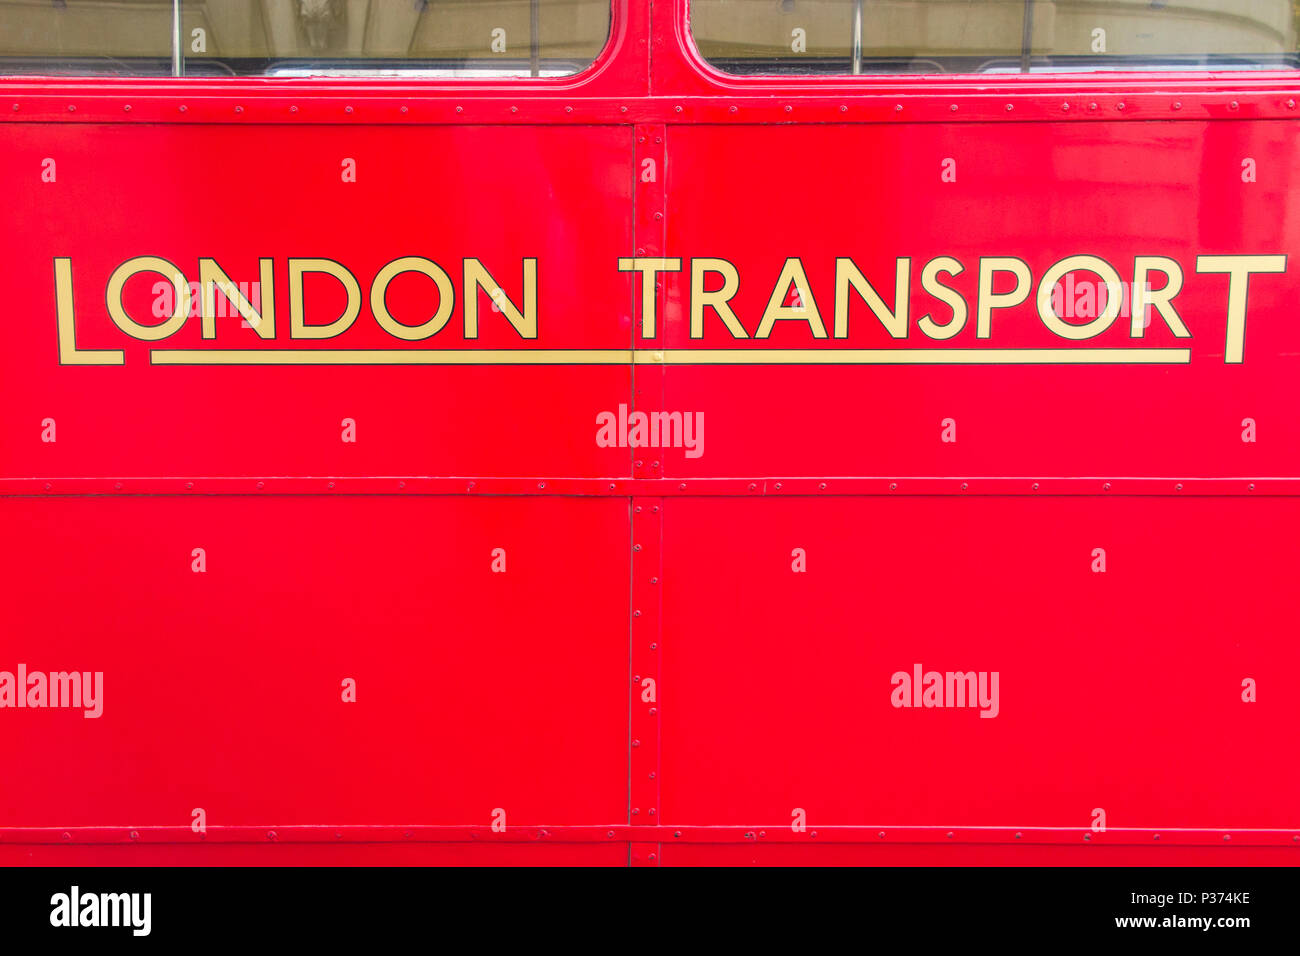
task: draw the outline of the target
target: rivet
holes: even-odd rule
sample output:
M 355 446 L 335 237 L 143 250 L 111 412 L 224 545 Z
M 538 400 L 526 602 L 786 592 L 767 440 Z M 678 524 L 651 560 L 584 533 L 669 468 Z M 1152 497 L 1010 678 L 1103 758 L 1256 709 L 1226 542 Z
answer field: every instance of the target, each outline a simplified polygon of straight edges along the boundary
M 1070 104 L 1067 102 L 1063 103 L 1061 108 L 1063 112 L 1068 112 L 1070 109 Z
M 748 487 L 750 491 L 752 491 L 756 490 L 756 484 L 752 483 L 750 483 Z
M 518 110 L 517 106 L 512 106 L 511 108 L 511 112 L 513 113 L 517 113 L 519 111 Z
M 625 113 L 627 112 L 628 108 L 627 106 L 621 106 L 620 108 L 620 112 Z
M 653 214 L 655 221 L 662 220 L 663 216 L 662 212 L 657 212 Z
M 120 482 L 115 482 L 114 487 L 115 490 L 119 490 L 120 491 L 122 486 Z
M 825 490 L 827 486 L 825 482 L 819 484 L 819 490 Z
M 634 675 L 631 681 L 635 684 L 638 684 L 640 681 L 640 675 Z
M 130 104 L 124 104 L 123 108 L 125 112 L 130 112 L 132 108 Z
M 180 112 L 186 112 L 187 110 L 187 106 L 182 104 L 178 108 Z
M 652 469 L 657 468 L 659 467 L 660 463 L 657 461 L 653 461 L 651 464 Z
M 260 490 L 264 488 L 264 482 L 260 481 L 259 480 L 256 487 Z
M 468 490 L 473 490 L 477 483 L 472 481 L 468 483 Z
M 609 830 L 611 831 L 607 831 L 607 837 L 609 838 L 613 838 L 615 834 L 613 830 Z
M 610 491 L 615 491 L 616 487 L 615 483 L 610 483 L 608 487 Z
M 1159 833 L 1155 833 L 1154 835 L 1153 833 L 1153 840 L 1157 841 L 1161 839 L 1161 837 Z
M 962 483 L 961 488 L 962 491 L 966 491 L 968 488 L 968 484 L 966 483 Z
M 1020 832 L 1016 832 L 1015 835 L 1015 839 L 1021 839 L 1022 837 L 1022 833 Z
M 649 815 L 653 816 L 656 815 L 656 808 L 651 807 L 653 808 L 649 808 Z
M 958 110 L 958 105 L 954 103 L 950 105 L 950 111 L 955 112 Z
M 1179 482 L 1176 486 L 1175 491 L 1179 491 L 1183 490 L 1183 485 Z
M 410 839 L 414 836 L 413 835 L 412 831 L 406 831 L 404 835 L 405 839 Z
M 1223 837 L 1223 841 L 1227 841 L 1231 840 L 1231 835 L 1227 834 L 1226 833 Z
M 566 106 L 565 108 L 565 112 L 568 113 L 572 113 L 574 109 L 570 106 Z
M 267 839 L 274 840 L 278 837 L 275 831 L 268 831 L 267 835 Z
M 192 489 L 193 487 L 193 482 L 187 482 L 186 485 L 187 490 Z
M 1014 110 L 1014 104 L 1008 103 L 1005 108 L 1008 113 Z
M 292 113 L 297 113 L 299 108 L 295 105 L 291 105 L 288 110 Z
M 538 484 L 538 488 L 541 489 L 545 489 L 546 485 L 545 482 L 539 482 Z
M 636 513 L 641 513 L 642 511 L 642 507 L 640 506 L 635 506 L 634 511 Z
M 1091 834 L 1089 833 L 1085 833 L 1084 836 L 1084 840 L 1086 841 L 1090 841 L 1091 839 Z
M 345 113 L 352 114 L 354 111 L 353 107 L 349 105 L 345 107 Z
M 676 838 L 680 838 L 681 836 L 681 831 L 675 831 L 674 833 L 674 837 Z
M 657 650 L 657 644 L 656 642 L 652 642 L 648 647 L 652 650 Z
M 652 707 L 648 710 L 649 715 L 653 716 L 657 714 L 657 708 Z
M 654 861 L 657 859 L 657 855 L 655 853 L 651 852 L 648 856 L 649 861 Z
M 633 615 L 635 617 L 640 617 L 641 615 L 641 611 L 639 610 L 634 610 Z
M 1119 111 L 1123 111 L 1126 109 L 1126 105 L 1123 101 L 1117 104 L 1117 108 Z
M 811 831 L 810 835 L 812 838 L 816 838 L 818 834 L 817 835 L 817 831 Z
M 138 831 L 132 830 L 129 835 L 131 840 L 137 840 L 141 837 Z
M 399 481 L 399 490 L 403 489 L 407 486 L 406 485 L 405 481 Z
M 954 833 L 950 830 L 947 834 L 947 838 L 951 839 L 954 837 Z
M 655 139 L 655 143 L 658 144 L 662 143 L 662 137 L 656 136 Z
M 1172 105 L 1173 110 L 1177 111 L 1182 109 L 1182 103 L 1179 101 L 1174 101 Z
M 782 487 L 782 484 L 778 482 L 778 483 L 775 484 L 775 489 L 779 491 Z
M 787 104 L 784 108 L 786 113 L 792 112 L 792 106 Z
M 327 484 L 327 488 L 332 490 L 335 486 L 335 483 L 331 481 Z
M 900 112 L 903 110 L 903 106 L 900 104 L 896 104 L 894 110 L 895 108 L 895 112 Z
M 841 105 L 839 108 L 841 112 L 846 112 L 847 110 L 847 105 Z
M 76 106 L 72 104 L 68 104 L 68 111 L 71 112 L 75 112 L 76 108 Z
M 653 585 L 657 585 L 658 581 L 657 577 L 652 576 L 650 579 L 650 583 Z
M 635 739 L 632 742 L 632 747 L 636 748 L 640 746 L 640 741 Z
M 1098 107 L 1096 102 L 1089 102 L 1089 111 L 1095 111 Z
M 1033 483 L 1032 488 L 1032 490 L 1036 491 L 1039 490 L 1039 484 L 1037 483 Z
M 49 491 L 51 488 L 51 484 L 49 483 L 45 483 L 44 488 L 44 490 Z
M 242 113 L 244 108 L 243 109 L 242 105 L 238 105 L 234 107 L 234 112 L 238 113 Z
M 638 138 L 638 142 L 644 144 L 646 141 L 646 137 L 642 136 Z
M 19 103 L 14 103 L 12 106 L 12 110 L 15 111 L 19 111 L 20 107 Z
M 1248 490 L 1252 491 L 1255 490 L 1255 484 L 1250 482 Z
M 686 487 L 687 486 L 683 483 L 682 483 L 678 485 L 678 490 L 684 491 Z
M 1109 491 L 1111 487 L 1110 483 L 1108 482 L 1103 484 L 1103 490 L 1105 491 Z
M 886 835 L 885 831 L 881 831 L 877 834 L 880 839 L 884 839 Z
M 642 546 L 639 544 L 634 544 L 634 551 L 639 552 L 642 550 Z
M 409 107 L 404 105 L 399 108 L 399 113 L 405 114 L 409 112 Z
M 71 840 L 71 834 L 65 830 L 62 834 L 62 839 L 67 840 Z
M 675 112 L 679 113 L 683 112 L 683 108 L 681 105 L 677 105 L 676 107 L 675 105 Z
M 733 105 L 729 107 L 729 112 L 734 113 L 738 112 L 738 107 L 734 105 Z
M 1237 101 L 1235 99 L 1229 103 L 1229 109 L 1234 111 L 1238 109 L 1239 105 Z
M 890 487 L 891 492 L 892 491 L 897 489 L 897 484 L 895 483 L 891 483 L 889 487 Z
M 1287 108 L 1294 110 L 1296 107 L 1296 101 L 1293 99 L 1287 99 L 1286 104 Z M 15 110 L 17 107 L 15 104 Z

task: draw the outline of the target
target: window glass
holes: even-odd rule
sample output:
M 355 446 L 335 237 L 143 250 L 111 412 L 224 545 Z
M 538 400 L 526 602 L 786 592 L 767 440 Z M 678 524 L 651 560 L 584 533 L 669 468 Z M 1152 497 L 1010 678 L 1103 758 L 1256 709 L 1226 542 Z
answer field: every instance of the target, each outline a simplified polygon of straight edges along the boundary
M 738 73 L 898 73 L 1019 72 L 1104 70 L 1296 68 L 1298 0 L 691 0 L 692 32 L 702 55 L 720 69 Z
M 610 0 L 180 0 L 177 42 L 173 43 L 173 0 L 0 0 L 0 68 L 1 72 L 171 74 L 209 76 L 258 75 L 555 76 L 575 73 L 590 65 L 605 44 L 610 26 Z

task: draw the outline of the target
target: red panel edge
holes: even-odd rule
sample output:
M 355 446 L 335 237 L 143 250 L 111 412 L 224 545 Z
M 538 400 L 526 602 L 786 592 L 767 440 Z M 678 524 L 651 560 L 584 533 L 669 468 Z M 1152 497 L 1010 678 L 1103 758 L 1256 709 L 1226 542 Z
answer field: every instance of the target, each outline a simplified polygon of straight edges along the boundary
M 340 826 L 210 827 L 202 834 L 183 826 L 40 828 L 0 828 L 0 844 L 86 846 L 108 844 L 160 844 L 405 843 L 529 843 L 724 844 L 975 844 L 1087 846 L 1140 846 L 1293 847 L 1297 852 L 1296 863 L 1300 865 L 1300 831 L 1281 829 L 1164 829 L 1110 828 L 1096 832 L 1085 828 L 1001 827 L 914 827 L 822 826 L 795 833 L 788 825 L 760 826 L 666 826 L 651 822 L 643 811 L 644 822 L 589 826 L 510 827 L 499 833 L 486 826 Z
M 249 477 L 110 477 L 97 478 L 43 477 L 0 479 L 0 496 L 118 495 L 253 495 L 298 494 L 327 496 L 334 494 L 512 496 L 539 495 L 624 497 L 727 496 L 864 496 L 951 495 L 955 496 L 1010 495 L 1168 496 L 1173 497 L 1216 496 L 1268 497 L 1300 495 L 1300 478 L 1058 477 L 865 476 L 712 478 L 538 477 L 309 476 Z

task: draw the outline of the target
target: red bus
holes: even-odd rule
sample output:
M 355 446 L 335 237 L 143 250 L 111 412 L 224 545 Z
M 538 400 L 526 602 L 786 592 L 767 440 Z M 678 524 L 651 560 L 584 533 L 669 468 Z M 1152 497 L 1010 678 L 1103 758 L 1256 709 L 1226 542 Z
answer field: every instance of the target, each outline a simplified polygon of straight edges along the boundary
M 191 0 L 56 4 L 0 0 L 0 144 L 6 320 L 0 360 L 0 766 L 0 864 L 469 863 L 656 865 L 759 863 L 1294 864 L 1300 860 L 1296 592 L 1300 571 L 1300 340 L 1291 313 L 1300 240 L 1297 7 L 1291 0 L 693 0 L 426 2 Z

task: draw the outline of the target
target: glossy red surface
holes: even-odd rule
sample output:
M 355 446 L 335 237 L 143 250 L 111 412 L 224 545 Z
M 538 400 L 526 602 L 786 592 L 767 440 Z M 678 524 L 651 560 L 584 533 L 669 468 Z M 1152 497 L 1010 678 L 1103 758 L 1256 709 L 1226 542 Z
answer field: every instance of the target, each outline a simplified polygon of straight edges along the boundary
M 0 240 L 9 297 L 0 384 L 0 595 L 6 621 L 0 669 L 103 671 L 104 713 L 0 707 L 0 863 L 1075 864 L 1300 863 L 1300 777 L 1290 753 L 1300 715 L 1292 621 L 1300 483 L 1293 336 L 1297 79 L 1290 73 L 939 77 L 727 78 L 700 62 L 686 34 L 685 4 L 616 0 L 610 48 L 580 77 L 533 81 L 0 79 L 0 172 L 9 226 Z M 1125 315 L 1091 341 L 1052 335 L 1029 300 L 993 314 L 989 338 L 975 334 L 980 256 L 1018 257 L 1037 279 L 1060 258 L 1100 255 L 1130 281 L 1136 256 L 1168 257 L 1185 273 L 1176 305 L 1190 338 L 1157 319 L 1136 339 Z M 277 306 L 274 342 L 229 317 L 205 340 L 198 316 L 163 341 L 130 340 L 110 319 L 109 275 L 133 256 L 164 256 L 194 282 L 209 257 L 240 283 L 270 258 Z M 890 305 L 898 257 L 913 264 L 907 336 L 895 339 L 854 297 L 845 337 L 817 339 L 801 317 L 754 338 L 784 262 L 798 256 L 826 327 L 833 326 L 836 257 L 851 257 Z M 376 272 L 405 255 L 445 268 L 456 307 L 436 335 L 409 342 L 382 331 L 369 294 Z M 331 258 L 359 280 L 356 324 L 331 341 L 290 336 L 289 259 Z M 999 712 L 891 707 L 892 676 L 914 666 L 1000 674 Z M 703 415 L 703 449 L 601 446 L 596 416 L 619 408 Z M 523 335 L 478 291 L 478 338 L 465 334 L 465 258 L 477 258 L 516 305 L 537 258 L 537 337 Z M 1196 271 L 1209 255 L 1291 256 L 1286 272 L 1251 277 L 1242 362 L 1230 360 L 1228 277 Z M 710 311 L 692 338 L 689 260 L 707 256 L 736 266 L 739 340 Z M 967 266 L 950 284 L 971 304 L 969 327 L 945 342 L 918 331 L 920 315 L 947 316 L 917 276 L 938 255 Z M 59 336 L 56 258 L 70 259 L 77 349 L 122 351 L 122 365 L 68 365 Z M 428 277 L 401 275 L 384 300 L 399 324 L 419 324 L 443 302 Z M 897 362 L 900 349 L 1057 349 L 1042 361 Z M 659 322 L 647 329 L 640 277 L 617 268 L 626 257 L 683 259 L 652 294 Z M 307 324 L 328 323 L 347 302 L 335 279 L 306 279 Z M 148 326 L 157 274 L 127 281 L 124 308 Z M 1080 364 L 1081 349 L 1163 349 L 1156 359 Z

